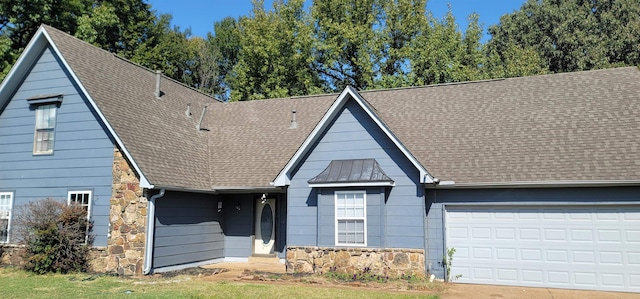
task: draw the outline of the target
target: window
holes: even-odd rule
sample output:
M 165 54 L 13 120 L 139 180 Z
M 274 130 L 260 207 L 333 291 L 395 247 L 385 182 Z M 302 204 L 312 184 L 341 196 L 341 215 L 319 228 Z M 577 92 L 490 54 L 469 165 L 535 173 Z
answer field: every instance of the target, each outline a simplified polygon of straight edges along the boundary
M 13 197 L 13 193 L 9 192 L 0 192 L 0 243 L 9 243 L 9 237 L 12 205 Z
M 57 104 L 55 103 L 45 104 L 36 106 L 36 121 L 33 154 L 49 154 L 53 153 L 54 136 L 54 132 L 56 120 Z
M 87 220 L 90 220 L 91 216 L 90 211 L 91 213 L 91 199 L 92 191 L 68 191 L 68 205 L 76 204 L 84 208 L 86 212 L 87 216 Z M 89 226 L 86 226 L 85 237 L 85 245 L 88 241 L 89 237 Z
M 337 191 L 335 193 L 336 245 L 351 246 L 366 246 L 366 193 L 363 191 L 348 191 L 350 192 Z
M 68 203 L 69 205 L 73 204 L 77 204 L 83 207 L 87 212 L 87 219 L 90 219 L 91 205 L 91 191 L 69 191 L 68 194 Z

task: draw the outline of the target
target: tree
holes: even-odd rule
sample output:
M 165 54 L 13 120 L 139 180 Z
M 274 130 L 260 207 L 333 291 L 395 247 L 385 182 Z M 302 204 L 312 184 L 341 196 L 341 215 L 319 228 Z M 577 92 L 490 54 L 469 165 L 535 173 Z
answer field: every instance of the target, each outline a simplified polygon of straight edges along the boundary
M 376 51 L 375 38 L 374 28 L 385 25 L 381 22 L 382 0 L 324 0 L 322 1 L 314 1 L 310 11 L 313 19 L 315 46 L 314 47 L 315 68 L 326 82 L 328 90 L 339 90 L 350 84 L 358 89 L 373 88 L 376 70 Z
M 461 59 L 463 49 L 462 46 L 462 34 L 459 30 L 451 10 L 440 21 L 429 14 L 429 22 L 418 37 L 411 43 L 414 50 L 411 55 L 412 69 L 415 75 L 414 85 L 424 85 L 441 83 L 456 82 L 464 80 L 465 78 L 461 71 L 463 67 Z
M 311 32 L 308 26 L 302 0 L 290 0 L 286 2 L 279 0 L 274 3 L 273 10 L 268 12 L 264 8 L 262 1 L 253 1 L 254 8 L 250 16 L 241 18 L 239 23 L 240 39 L 240 49 L 238 53 L 238 60 L 233 69 L 229 81 L 231 85 L 231 100 L 249 100 L 310 94 L 321 92 L 319 80 L 312 68 L 311 43 Z
M 197 43 L 189 40 L 190 30 L 182 30 L 176 26 L 171 28 L 170 24 L 172 16 L 168 14 L 157 15 L 150 10 L 150 6 L 139 0 L 111 0 L 107 1 L 97 1 L 93 9 L 79 19 L 79 26 L 76 36 L 95 45 L 154 70 L 160 70 L 165 75 L 191 86 L 197 87 L 201 80 L 196 69 L 200 66 Z
M 92 0 L 32 0 L 28 1 L 18 0 L 4 0 L 0 2 L 0 57 L 2 60 L 0 74 L 0 79 L 4 78 L 17 58 L 42 23 L 47 24 L 67 32 L 75 32 L 78 25 L 78 18 L 91 9 Z
M 617 65 L 640 65 L 640 4 L 640 0 L 606 1 L 581 0 L 571 1 L 551 0 L 547 1 L 529 0 L 516 12 L 502 16 L 499 24 L 490 27 L 489 32 L 492 37 L 488 44 L 489 52 L 502 56 L 516 47 L 526 51 L 532 47 L 546 63 L 546 68 L 551 72 L 566 72 L 607 67 Z
M 429 29 L 426 11 L 426 0 L 395 0 L 393 1 L 383 1 L 381 16 L 384 25 L 376 31 L 375 49 L 378 56 L 375 61 L 379 64 L 379 75 L 376 75 L 375 88 L 391 88 L 411 85 L 415 80 L 411 71 L 411 63 L 412 41 Z
M 240 49 L 240 33 L 237 22 L 233 17 L 227 17 L 214 23 L 214 34 L 208 33 L 207 38 L 208 48 L 211 56 L 210 59 L 214 61 L 217 72 L 217 77 L 215 80 L 216 84 L 212 85 L 211 93 L 223 100 L 228 100 L 230 96 L 230 90 L 229 75 L 237 63 Z
M 75 32 L 78 24 L 78 17 L 90 10 L 93 1 L 89 0 L 32 0 L 28 1 L 18 0 L 4 0 L 0 2 L 0 30 L 12 40 L 12 49 L 20 51 L 25 47 L 40 25 L 44 23 L 52 26 L 67 32 Z
M 157 32 L 151 32 L 158 27 L 155 26 L 157 20 L 156 15 L 150 10 L 150 6 L 142 0 L 93 0 L 93 9 L 81 17 L 79 23 L 80 30 L 75 34 L 80 38 L 89 41 L 99 47 L 127 58 L 133 57 L 136 50 L 140 45 L 157 36 Z M 76 31 L 68 31 L 72 34 Z M 163 22 L 160 17 L 159 23 Z

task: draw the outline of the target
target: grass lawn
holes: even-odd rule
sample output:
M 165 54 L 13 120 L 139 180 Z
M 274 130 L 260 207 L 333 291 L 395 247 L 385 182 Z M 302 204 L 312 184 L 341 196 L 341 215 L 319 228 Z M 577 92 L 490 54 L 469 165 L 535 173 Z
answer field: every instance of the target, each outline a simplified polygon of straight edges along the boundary
M 282 283 L 278 282 L 262 283 L 251 283 L 231 281 L 209 281 L 193 276 L 180 276 L 169 278 L 124 278 L 104 275 L 76 274 L 63 275 L 59 274 L 38 275 L 12 268 L 0 268 L 0 298 L 146 298 L 429 298 L 433 299 L 440 298 L 436 295 L 423 294 L 410 292 L 380 290 L 364 288 L 351 288 L 324 286 L 300 283 Z

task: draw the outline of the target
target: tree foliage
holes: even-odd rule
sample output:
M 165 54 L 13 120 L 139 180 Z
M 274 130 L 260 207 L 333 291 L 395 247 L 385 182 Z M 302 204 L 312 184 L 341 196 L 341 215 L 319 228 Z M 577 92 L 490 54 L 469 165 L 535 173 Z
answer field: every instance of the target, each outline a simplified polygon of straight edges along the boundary
M 489 51 L 506 59 L 510 53 L 521 51 L 533 64 L 544 63 L 543 67 L 552 72 L 566 72 L 601 68 L 619 65 L 640 65 L 640 0 L 604 1 L 582 0 L 569 1 L 553 0 L 540 1 L 528 0 L 518 11 L 502 16 L 499 24 L 488 28 L 492 37 L 488 44 Z M 535 58 L 532 49 L 540 58 Z
M 304 0 L 290 0 L 286 2 L 279 0 L 274 2 L 273 10 L 266 11 L 262 1 L 254 1 L 254 7 L 250 16 L 241 18 L 238 25 L 239 39 L 239 49 L 236 63 L 232 70 L 229 80 L 232 100 L 250 100 L 301 95 L 319 92 L 319 80 L 311 67 L 312 63 L 311 49 L 312 49 L 311 33 L 303 6 Z
M 436 17 L 428 9 L 427 0 L 317 0 L 310 3 L 303 0 L 275 0 L 272 7 L 265 8 L 263 0 L 254 0 L 252 12 L 237 19 L 229 17 L 213 23 L 213 31 L 205 37 L 192 37 L 190 30 L 171 26 L 171 15 L 155 13 L 143 0 L 0 0 L 0 56 L 2 60 L 0 77 L 4 76 L 40 23 L 46 23 L 151 69 L 160 70 L 166 75 L 223 100 L 251 100 L 339 91 L 348 84 L 360 89 L 389 88 L 530 75 L 640 64 L 640 0 L 596 1 L 527 0 L 519 10 L 501 17 L 500 23 L 489 28 L 491 40 L 482 43 L 483 31 L 477 14 L 469 15 L 467 28 L 460 28 L 451 8 L 443 17 Z

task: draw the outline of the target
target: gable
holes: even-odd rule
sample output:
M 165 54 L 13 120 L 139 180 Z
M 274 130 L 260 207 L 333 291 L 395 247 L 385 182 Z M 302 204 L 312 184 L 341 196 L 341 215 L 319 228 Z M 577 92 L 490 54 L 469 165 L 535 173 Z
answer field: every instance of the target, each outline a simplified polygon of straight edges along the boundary
M 340 117 L 347 117 L 350 113 L 344 114 L 344 111 L 362 111 L 357 113 L 360 117 L 356 121 L 350 120 L 345 121 L 354 123 L 362 121 L 366 121 L 371 123 L 370 127 L 376 127 L 380 133 L 387 137 L 396 149 L 400 151 L 403 155 L 419 173 L 417 180 L 421 183 L 431 183 L 434 179 L 391 131 L 381 119 L 376 115 L 371 107 L 366 102 L 352 87 L 348 86 L 340 95 L 297 151 L 273 182 L 274 186 L 284 186 L 289 185 L 293 170 L 298 166 L 319 140 L 330 126 Z M 354 106 L 349 109 L 344 109 L 347 103 Z M 357 138 L 357 136 L 347 136 Z M 355 109 L 356 106 L 360 108 Z
M 0 185 L 0 191 L 8 191 L 14 194 L 13 206 L 18 207 L 30 201 L 47 198 L 66 199 L 69 191 L 89 190 L 94 199 L 111 198 L 112 171 L 114 150 L 114 141 L 91 107 L 87 100 L 64 67 L 60 59 L 50 46 L 39 51 L 28 71 L 15 87 L 12 96 L 7 99 L 4 109 L 0 111 Z M 53 131 L 52 153 L 34 154 L 34 130 L 36 126 L 36 105 L 55 103 L 55 118 Z M 109 200 L 94 200 L 91 209 L 96 234 L 95 245 L 106 246 L 107 242 L 106 237 L 108 229 Z

